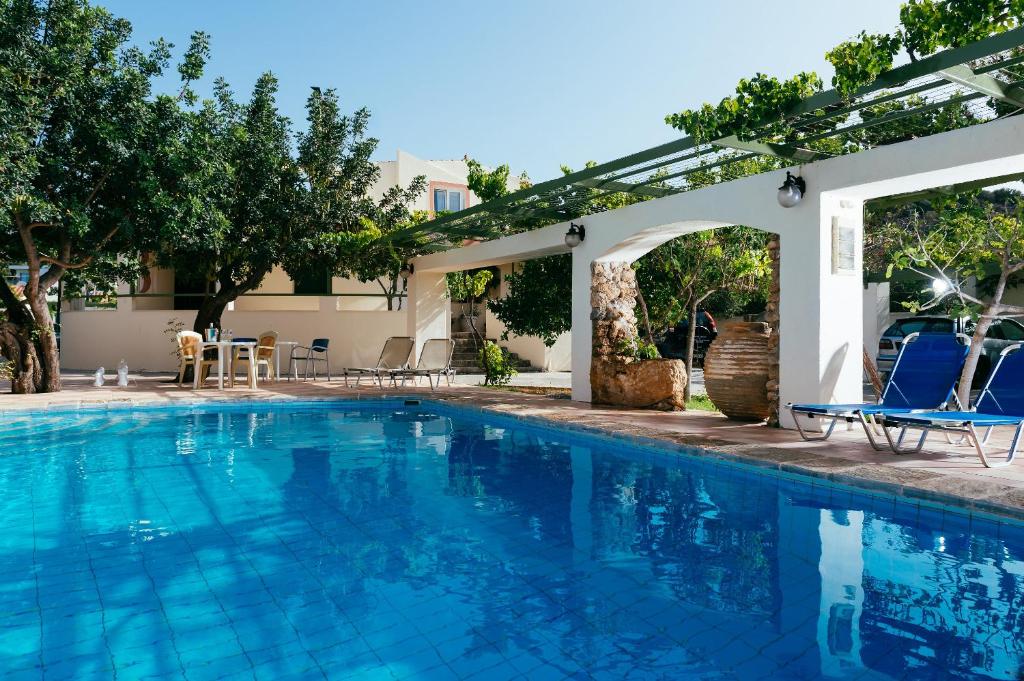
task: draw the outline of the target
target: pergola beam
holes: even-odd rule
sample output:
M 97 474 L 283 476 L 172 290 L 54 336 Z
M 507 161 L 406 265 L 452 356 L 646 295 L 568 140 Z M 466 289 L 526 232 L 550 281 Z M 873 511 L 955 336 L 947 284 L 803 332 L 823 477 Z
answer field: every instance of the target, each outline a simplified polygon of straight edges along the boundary
M 733 135 L 713 141 L 713 145 L 718 147 L 727 148 L 754 153 L 762 155 L 773 156 L 796 162 L 810 162 L 831 155 L 805 148 L 770 142 L 765 142 L 753 140 L 740 140 L 737 136 Z
M 1024 108 L 1024 89 L 1018 85 L 1005 83 L 989 75 L 977 73 L 967 66 L 962 64 L 944 69 L 938 72 L 939 76 L 948 81 L 973 90 L 1017 107 Z
M 758 156 L 782 159 L 792 163 L 810 162 L 831 154 L 807 148 L 814 141 L 833 138 L 843 141 L 856 132 L 989 97 L 1024 109 L 1024 81 L 1010 67 L 1024 63 L 1019 50 L 1024 44 L 1024 27 L 1019 27 L 969 44 L 933 54 L 882 73 L 872 82 L 848 94 L 833 89 L 814 94 L 759 125 L 743 140 L 733 135 L 708 143 L 689 136 L 604 163 L 583 169 L 483 203 L 391 233 L 386 239 L 393 243 L 409 243 L 429 233 L 435 239 L 470 237 L 488 238 L 504 232 L 503 225 L 515 225 L 515 229 L 531 229 L 550 217 L 563 218 L 564 206 L 573 205 L 583 188 L 593 193 L 590 198 L 620 192 L 650 197 L 687 192 L 691 185 L 665 187 L 661 184 Z M 767 141 L 778 121 L 807 134 L 795 143 L 785 144 Z M 845 117 L 891 102 L 907 102 L 903 106 L 846 121 Z M 966 64 L 984 62 L 974 70 Z M 910 98 L 929 92 L 921 101 Z M 725 149 L 739 150 L 734 154 L 722 154 Z
M 574 184 L 584 187 L 605 190 L 611 192 L 623 192 L 643 195 L 655 198 L 666 196 L 672 193 L 670 190 L 651 186 L 642 186 L 611 180 L 589 179 L 583 179 L 575 182 Z

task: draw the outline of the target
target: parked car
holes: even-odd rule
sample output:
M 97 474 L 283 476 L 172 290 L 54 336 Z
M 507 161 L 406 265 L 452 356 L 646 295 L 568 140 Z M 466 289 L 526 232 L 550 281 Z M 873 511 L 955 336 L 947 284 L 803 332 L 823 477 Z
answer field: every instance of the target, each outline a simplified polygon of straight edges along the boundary
M 689 321 L 684 319 L 675 326 L 668 329 L 656 340 L 656 346 L 662 358 L 685 360 L 687 335 Z M 694 367 L 703 367 L 704 358 L 711 343 L 717 335 L 717 325 L 713 317 L 705 311 L 699 311 L 698 316 L 698 325 L 695 330 L 694 351 Z
M 953 333 L 960 332 L 972 337 L 975 328 L 974 323 L 945 317 L 933 316 L 918 316 L 899 320 L 888 327 L 880 339 L 876 362 L 880 373 L 886 378 L 891 370 L 901 347 L 904 338 L 911 333 Z M 1012 319 L 997 319 L 989 329 L 983 342 L 982 352 L 974 378 L 972 387 L 981 387 L 1004 348 L 1013 343 L 1024 342 L 1024 324 Z

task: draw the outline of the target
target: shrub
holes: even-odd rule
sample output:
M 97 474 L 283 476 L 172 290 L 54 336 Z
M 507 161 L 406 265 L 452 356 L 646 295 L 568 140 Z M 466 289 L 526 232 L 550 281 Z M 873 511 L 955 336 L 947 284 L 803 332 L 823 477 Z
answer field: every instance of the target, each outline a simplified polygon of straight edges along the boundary
M 655 345 L 639 338 L 635 338 L 630 340 L 621 340 L 615 351 L 621 356 L 628 357 L 638 361 L 658 359 L 660 355 Z
M 490 341 L 486 341 L 480 351 L 478 361 L 480 367 L 485 371 L 485 385 L 506 385 L 517 372 L 507 350 Z

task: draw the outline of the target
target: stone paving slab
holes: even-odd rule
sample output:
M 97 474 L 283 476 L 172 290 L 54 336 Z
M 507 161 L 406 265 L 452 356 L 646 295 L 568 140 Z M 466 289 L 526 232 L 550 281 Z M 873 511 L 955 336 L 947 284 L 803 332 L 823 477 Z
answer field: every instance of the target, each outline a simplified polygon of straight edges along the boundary
M 100 409 L 150 405 L 193 404 L 245 400 L 372 399 L 388 396 L 416 396 L 529 421 L 538 420 L 565 429 L 612 436 L 640 445 L 651 443 L 695 455 L 753 465 L 772 474 L 805 476 L 882 493 L 904 496 L 917 503 L 957 505 L 971 512 L 1000 515 L 1024 521 L 1024 462 L 1007 468 L 985 469 L 970 448 L 946 443 L 942 437 L 932 437 L 922 452 L 900 455 L 872 450 L 861 429 L 838 430 L 828 442 L 803 442 L 795 432 L 768 428 L 760 424 L 731 421 L 718 414 L 703 412 L 658 412 L 591 405 L 562 399 L 467 386 L 444 387 L 432 393 L 426 386 L 383 390 L 366 385 L 346 388 L 342 380 L 268 383 L 255 390 L 241 387 L 219 390 L 212 388 L 196 391 L 156 378 L 139 378 L 128 388 L 94 388 L 87 377 L 67 377 L 62 393 L 43 395 L 0 395 L 0 416 L 26 410 Z M 1006 446 L 1008 439 L 993 438 L 993 446 Z

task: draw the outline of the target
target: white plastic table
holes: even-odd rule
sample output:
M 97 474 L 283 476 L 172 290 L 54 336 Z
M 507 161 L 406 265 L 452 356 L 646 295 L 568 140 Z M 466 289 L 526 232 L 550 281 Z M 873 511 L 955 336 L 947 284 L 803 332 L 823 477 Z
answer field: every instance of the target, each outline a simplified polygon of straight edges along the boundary
M 216 341 L 212 342 L 204 341 L 198 344 L 197 358 L 201 361 L 204 350 L 216 347 L 218 355 L 218 389 L 224 389 L 224 370 L 226 364 L 232 384 L 234 373 L 231 364 L 231 349 L 235 347 L 244 347 L 249 349 L 249 385 L 256 388 L 256 364 L 254 360 L 258 341 Z M 194 389 L 199 389 L 202 383 L 200 370 L 197 362 L 194 374 Z
M 281 378 L 280 370 L 281 348 L 283 346 L 290 346 L 289 355 L 290 355 L 295 345 L 296 347 L 300 343 L 293 341 L 278 341 L 275 345 L 274 351 L 275 371 L 275 380 L 280 380 Z

